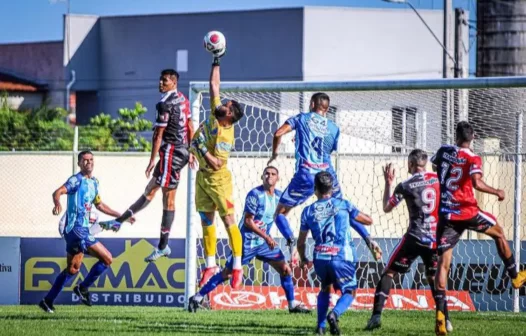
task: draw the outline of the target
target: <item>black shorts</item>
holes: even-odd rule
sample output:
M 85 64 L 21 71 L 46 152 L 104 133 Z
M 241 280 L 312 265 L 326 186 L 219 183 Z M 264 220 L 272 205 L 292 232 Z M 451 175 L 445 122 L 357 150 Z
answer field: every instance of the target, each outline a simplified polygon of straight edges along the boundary
M 466 220 L 458 220 L 452 221 L 442 216 L 440 216 L 439 222 L 437 228 L 437 242 L 438 246 L 437 250 L 439 255 L 443 254 L 446 250 L 452 249 L 456 246 L 465 230 L 470 230 L 478 232 L 484 232 L 497 224 L 496 218 L 490 213 L 479 210 L 478 214 L 473 218 Z
M 419 256 L 422 260 L 426 269 L 426 275 L 430 276 L 434 276 L 437 270 L 438 259 L 437 250 L 430 247 L 430 246 L 421 244 L 417 238 L 411 235 L 405 234 L 392 253 L 386 268 L 399 273 L 407 273 L 413 263 Z
M 180 172 L 188 162 L 189 158 L 189 153 L 186 147 L 176 147 L 171 144 L 163 144 L 159 151 L 160 158 L 155 167 L 153 175 L 156 179 L 156 183 L 162 187 L 172 189 L 177 188 L 180 180 Z

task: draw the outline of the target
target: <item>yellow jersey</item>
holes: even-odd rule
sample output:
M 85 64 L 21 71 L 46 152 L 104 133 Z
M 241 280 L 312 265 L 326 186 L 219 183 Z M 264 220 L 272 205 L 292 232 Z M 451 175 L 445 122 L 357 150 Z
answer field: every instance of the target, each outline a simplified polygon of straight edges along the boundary
M 217 107 L 221 105 L 221 101 L 219 97 L 216 97 L 210 100 L 211 106 L 211 112 L 209 117 L 203 122 L 199 126 L 194 135 L 194 139 L 202 134 L 204 135 L 205 141 L 205 146 L 212 155 L 223 161 L 223 165 L 221 166 L 220 170 L 216 171 L 209 167 L 206 161 L 196 149 L 191 145 L 190 152 L 194 154 L 198 161 L 200 170 L 210 173 L 218 173 L 226 170 L 227 162 L 231 151 L 234 145 L 234 126 L 224 127 L 220 125 L 215 116 L 215 111 Z

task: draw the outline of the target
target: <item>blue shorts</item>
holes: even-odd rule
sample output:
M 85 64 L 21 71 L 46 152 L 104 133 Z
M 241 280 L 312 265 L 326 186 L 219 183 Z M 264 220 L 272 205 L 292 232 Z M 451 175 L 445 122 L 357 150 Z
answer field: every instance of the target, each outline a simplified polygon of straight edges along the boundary
M 302 204 L 310 198 L 314 193 L 314 176 L 316 175 L 304 170 L 297 170 L 288 186 L 283 193 L 279 201 L 282 204 L 288 207 L 295 207 Z M 329 171 L 334 178 L 333 191 L 333 197 L 338 198 L 342 198 L 342 194 L 340 186 L 334 171 Z
M 265 243 L 257 247 L 251 248 L 247 248 L 243 247 L 242 256 L 242 265 L 247 265 L 255 258 L 261 261 L 266 262 L 277 261 L 281 261 L 285 260 L 285 257 L 281 250 L 277 247 L 272 250 L 271 251 L 270 247 Z M 227 260 L 225 267 L 232 270 L 233 256 L 231 253 Z
M 75 255 L 79 253 L 86 253 L 90 247 L 98 242 L 89 232 L 89 228 L 85 227 L 75 227 L 68 233 L 64 232 L 64 238 L 66 242 L 66 250 L 68 254 Z
M 341 290 L 342 292 L 351 291 L 357 288 L 356 269 L 356 263 L 348 261 L 338 260 L 314 260 L 314 267 L 318 278 L 321 282 L 323 288 L 332 284 L 336 290 Z

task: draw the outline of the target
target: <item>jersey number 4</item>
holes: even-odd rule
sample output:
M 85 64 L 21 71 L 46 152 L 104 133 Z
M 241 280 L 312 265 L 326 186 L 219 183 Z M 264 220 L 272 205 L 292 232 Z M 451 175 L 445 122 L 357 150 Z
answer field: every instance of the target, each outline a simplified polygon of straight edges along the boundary
M 311 143 L 311 145 L 314 150 L 318 156 L 318 157 L 322 157 L 323 153 L 323 150 L 322 145 L 323 141 L 321 137 L 315 137 Z

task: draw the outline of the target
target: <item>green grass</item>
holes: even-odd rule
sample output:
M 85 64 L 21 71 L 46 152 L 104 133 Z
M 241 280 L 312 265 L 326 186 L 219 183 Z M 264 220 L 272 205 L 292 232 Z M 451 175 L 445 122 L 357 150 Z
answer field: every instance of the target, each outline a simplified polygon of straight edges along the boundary
M 132 335 L 166 335 L 171 334 L 190 335 L 313 335 L 316 315 L 291 315 L 286 311 L 200 311 L 193 315 L 179 308 L 97 306 L 91 308 L 83 306 L 57 306 L 56 314 L 45 314 L 37 306 L 1 306 L 0 311 L 0 335 L 83 335 L 105 335 L 109 334 Z M 382 322 L 384 327 L 374 332 L 366 332 L 362 330 L 371 314 L 366 311 L 348 311 L 340 318 L 340 324 L 345 335 L 434 335 L 434 316 L 433 312 L 385 311 Z M 484 336 L 489 335 L 526 335 L 526 314 L 500 313 L 463 313 L 453 312 L 451 315 L 455 330 L 452 335 Z

